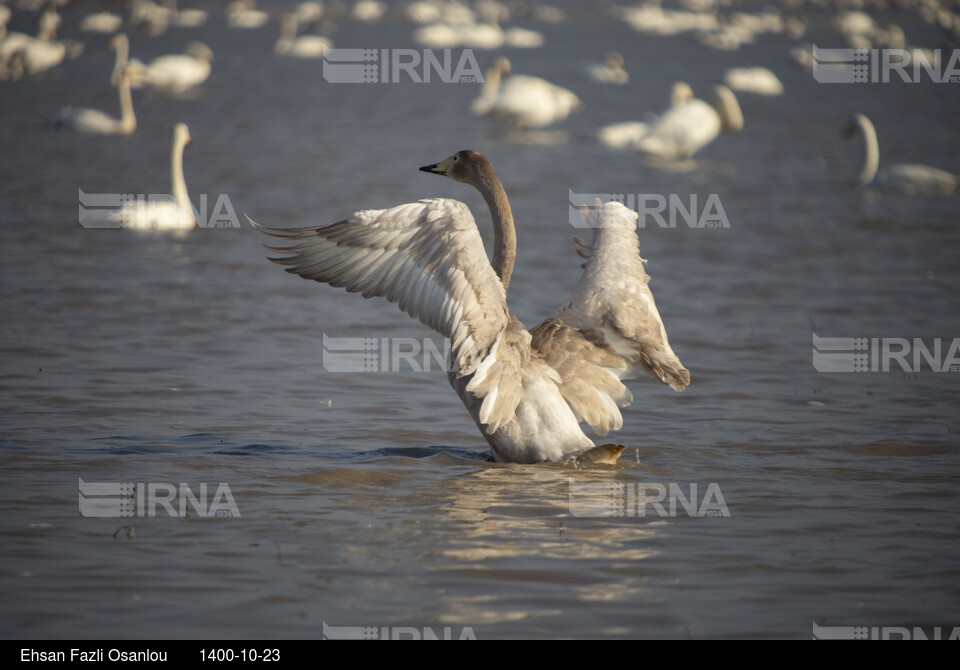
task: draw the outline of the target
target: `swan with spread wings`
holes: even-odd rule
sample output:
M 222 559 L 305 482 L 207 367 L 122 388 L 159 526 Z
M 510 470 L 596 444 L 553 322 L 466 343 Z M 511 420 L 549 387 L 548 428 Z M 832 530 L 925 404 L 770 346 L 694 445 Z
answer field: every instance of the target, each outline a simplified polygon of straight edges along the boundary
M 618 445 L 596 445 L 579 426 L 585 421 L 598 436 L 623 427 L 620 407 L 630 404 L 633 395 L 621 381 L 633 377 L 640 368 L 680 392 L 690 383 L 690 375 L 670 346 L 638 251 L 637 214 L 618 202 L 607 202 L 599 211 L 592 243 L 581 242 L 580 254 L 588 259 L 575 294 L 552 316 L 529 331 L 509 311 L 506 297 L 516 256 L 516 233 L 508 198 L 488 158 L 474 151 L 461 151 L 440 162 L 419 169 L 475 186 L 490 208 L 494 229 L 494 259 L 488 260 L 476 223 L 465 203 L 450 199 L 426 199 L 382 210 L 365 210 L 331 226 L 284 229 L 257 226 L 268 234 L 292 244 L 267 247 L 279 255 L 270 259 L 294 274 L 371 297 L 384 297 L 449 339 L 453 361 L 448 378 L 499 461 L 529 463 L 577 459 L 613 463 L 624 448 Z

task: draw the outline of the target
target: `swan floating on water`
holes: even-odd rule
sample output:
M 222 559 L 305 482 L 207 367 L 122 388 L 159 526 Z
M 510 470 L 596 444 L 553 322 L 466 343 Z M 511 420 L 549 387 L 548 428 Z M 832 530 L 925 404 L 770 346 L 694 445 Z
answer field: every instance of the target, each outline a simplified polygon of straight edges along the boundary
M 621 122 L 605 126 L 598 131 L 597 136 L 600 143 L 609 147 L 622 149 L 634 147 L 644 137 L 649 134 L 656 120 L 655 115 L 652 122 L 633 121 Z M 695 98 L 692 88 L 686 82 L 677 82 L 672 86 L 670 101 L 670 108 L 675 108 L 687 101 Z
M 129 135 L 136 131 L 137 124 L 132 101 L 130 78 L 129 73 L 121 67 L 117 83 L 121 116 L 117 118 L 95 109 L 85 108 L 74 109 L 70 107 L 65 108 L 51 121 L 55 127 L 69 127 L 86 134 Z M 118 51 L 118 63 L 127 43 L 126 37 L 121 34 L 112 38 L 109 44 L 110 48 Z
M 769 69 L 761 67 L 739 67 L 726 70 L 724 81 L 727 86 L 735 91 L 771 96 L 781 95 L 785 88 L 779 78 Z
M 190 42 L 181 54 L 172 54 L 159 57 L 147 65 L 135 59 L 130 61 L 127 67 L 131 77 L 131 85 L 138 88 L 145 86 L 168 95 L 180 96 L 203 83 L 209 78 L 213 56 L 212 49 L 199 42 Z
M 633 147 L 644 153 L 667 159 L 679 159 L 688 158 L 715 139 L 722 132 L 739 132 L 743 126 L 743 116 L 735 95 L 727 86 L 719 85 L 714 88 L 714 96 L 712 104 L 696 98 L 690 98 L 672 106 L 651 127 L 648 133 L 634 142 Z
M 920 164 L 897 164 L 879 171 L 879 146 L 875 127 L 868 117 L 861 113 L 857 113 L 853 117 L 843 133 L 849 138 L 859 130 L 865 141 L 865 158 L 863 167 L 857 178 L 857 185 L 874 187 L 888 191 L 896 191 L 913 194 L 951 194 L 958 186 L 958 176 L 937 168 Z
M 111 218 L 119 227 L 144 230 L 184 230 L 196 228 L 196 221 L 189 198 L 183 170 L 183 157 L 184 149 L 192 140 L 188 127 L 185 123 L 176 123 L 172 136 L 170 167 L 171 173 L 171 193 L 172 201 L 164 200 L 156 200 L 150 201 L 136 200 L 123 207 L 117 212 L 112 213 Z
M 38 31 L 37 38 L 20 32 L 6 33 L 5 24 L 10 14 L 0 17 L 0 64 L 8 75 L 13 74 L 12 78 L 18 78 L 24 74 L 35 75 L 51 69 L 59 65 L 70 52 L 71 57 L 77 57 L 84 46 L 78 41 L 69 51 L 66 43 L 54 40 L 62 19 L 51 4 L 41 15 L 38 21 Z
M 587 71 L 588 76 L 593 80 L 599 83 L 623 85 L 629 83 L 629 75 L 624 67 L 624 60 L 621 54 L 612 51 L 606 58 L 603 64 L 595 63 L 588 66 Z
M 295 13 L 286 13 L 281 18 L 281 35 L 274 47 L 274 52 L 278 55 L 299 58 L 321 58 L 326 50 L 332 48 L 333 44 L 330 39 L 317 35 L 304 35 L 298 36 L 299 21 Z
M 536 128 L 548 126 L 566 119 L 572 111 L 581 108 L 581 102 L 573 92 L 537 77 L 511 74 L 510 61 L 500 56 L 486 73 L 481 95 L 472 102 L 471 111 L 477 115 L 486 115 L 512 126 L 523 128 Z
M 105 11 L 88 15 L 83 18 L 79 25 L 80 31 L 87 32 L 95 32 L 112 34 L 120 30 L 123 24 L 123 17 L 117 14 Z
M 228 27 L 243 29 L 257 29 L 262 27 L 269 22 L 270 16 L 267 12 L 257 9 L 254 0 L 235 0 L 226 7 L 227 23 Z
M 529 463 L 577 458 L 612 463 L 624 448 L 620 445 L 595 445 L 578 425 L 585 420 L 599 436 L 622 427 L 623 419 L 618 406 L 630 405 L 633 396 L 622 382 L 641 369 L 681 392 L 690 382 L 690 376 L 670 346 L 638 251 L 637 214 L 616 201 L 602 205 L 591 245 L 583 242 L 586 267 L 574 295 L 552 316 L 529 331 L 508 311 L 507 294 L 516 255 L 516 233 L 508 198 L 489 160 L 475 151 L 461 151 L 440 162 L 419 169 L 472 185 L 484 196 L 494 224 L 494 259 L 488 260 L 476 223 L 465 203 L 450 199 L 426 199 L 386 209 L 359 211 L 346 220 L 328 226 L 287 229 L 256 227 L 293 245 L 267 248 L 280 255 L 270 259 L 294 274 L 371 297 L 384 297 L 450 340 L 452 360 L 449 381 L 500 461 Z

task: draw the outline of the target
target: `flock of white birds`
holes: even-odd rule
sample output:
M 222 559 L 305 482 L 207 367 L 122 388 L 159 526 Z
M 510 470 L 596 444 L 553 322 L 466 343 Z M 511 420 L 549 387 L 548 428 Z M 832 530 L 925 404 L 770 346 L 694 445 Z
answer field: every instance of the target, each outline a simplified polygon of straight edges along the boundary
M 234 0 L 217 16 L 199 8 L 180 8 L 175 0 L 130 0 L 124 13 L 98 11 L 79 19 L 79 32 L 110 33 L 117 60 L 110 81 L 117 90 L 119 117 L 103 110 L 63 108 L 53 119 L 55 124 L 91 134 L 131 134 L 137 126 L 131 89 L 147 87 L 162 94 L 186 98 L 196 94 L 212 72 L 213 52 L 200 41 L 191 42 L 183 53 L 164 55 L 147 64 L 131 56 L 131 45 L 123 31 L 158 35 L 171 28 L 200 28 L 213 20 L 238 30 L 277 29 L 276 56 L 319 59 L 334 43 L 325 33 L 339 19 L 374 23 L 391 13 L 416 24 L 410 39 L 424 48 L 467 48 L 491 51 L 502 47 L 537 48 L 546 43 L 542 33 L 522 27 L 505 27 L 518 4 L 490 0 L 418 0 L 402 3 L 360 0 L 351 2 L 307 1 L 281 9 L 257 6 L 253 0 Z M 784 85 L 774 73 L 765 67 L 730 68 L 705 101 L 695 96 L 687 84 L 677 81 L 669 105 L 658 114 L 649 108 L 640 115 L 597 130 L 597 141 L 612 148 L 632 150 L 662 159 L 688 159 L 723 133 L 738 132 L 745 126 L 737 95 L 783 95 Z M 738 49 L 765 34 L 782 33 L 799 43 L 807 26 L 797 15 L 769 7 L 756 12 L 736 11 L 720 14 L 718 0 L 681 0 L 679 9 L 667 9 L 652 3 L 609 9 L 611 15 L 640 33 L 659 35 L 693 34 L 702 44 L 721 50 Z M 471 105 L 471 111 L 511 128 L 533 129 L 556 126 L 584 105 L 575 93 L 539 77 L 514 72 L 509 61 L 500 55 L 486 71 L 481 92 Z M 83 41 L 56 39 L 62 20 L 57 8 L 70 0 L 18 0 L 17 9 L 36 14 L 36 35 L 5 30 L 15 11 L 0 3 L 0 81 L 38 76 L 83 53 Z M 862 133 L 868 162 L 857 181 L 858 185 L 916 193 L 948 193 L 956 187 L 956 176 L 939 170 L 914 165 L 877 171 L 879 144 L 871 122 L 861 115 L 850 124 Z M 837 11 L 832 26 L 851 48 L 891 47 L 910 48 L 904 31 L 894 23 L 883 27 L 864 11 Z M 611 51 L 599 62 L 582 64 L 582 75 L 596 83 L 629 87 L 631 79 L 621 53 Z M 960 37 L 960 15 L 952 12 L 939 0 L 903 0 L 925 19 Z M 563 22 L 564 10 L 539 3 L 524 6 L 526 18 L 541 22 Z M 790 54 L 799 64 L 811 67 L 810 44 L 795 47 Z
M 499 460 L 519 463 L 575 459 L 613 463 L 624 448 L 617 445 L 595 445 L 579 426 L 587 422 L 598 436 L 623 426 L 620 410 L 633 399 L 622 381 L 644 371 L 680 392 L 691 377 L 671 348 L 638 253 L 636 214 L 617 202 L 602 206 L 591 243 L 581 243 L 585 272 L 576 292 L 553 316 L 529 331 L 509 313 L 506 297 L 517 249 L 513 217 L 504 189 L 487 157 L 463 150 L 421 170 L 470 184 L 484 196 L 495 228 L 493 263 L 488 260 L 473 216 L 462 202 L 446 199 L 423 200 L 383 210 L 368 210 L 326 227 L 260 229 L 293 245 L 273 248 L 276 261 L 300 276 L 393 302 L 452 340 L 457 365 L 449 379 Z M 110 82 L 117 90 L 119 117 L 97 109 L 64 108 L 50 119 L 53 125 L 89 134 L 128 135 L 137 131 L 132 90 L 147 87 L 160 94 L 189 99 L 200 95 L 213 67 L 213 51 L 195 40 L 180 54 L 163 55 L 147 63 L 131 57 L 136 48 L 127 35 L 201 26 L 216 19 L 237 30 L 279 29 L 274 54 L 286 58 L 321 58 L 334 42 L 323 33 L 333 19 L 373 23 L 398 12 L 415 24 L 411 40 L 424 48 L 538 48 L 546 43 L 543 33 L 526 28 L 504 26 L 511 18 L 511 5 L 496 0 L 454 1 L 427 0 L 390 4 L 376 0 L 301 3 L 287 12 L 259 9 L 252 0 L 235 0 L 219 18 L 199 9 L 178 8 L 176 1 L 132 0 L 125 15 L 99 11 L 81 18 L 79 31 L 107 33 L 116 56 Z M 707 100 L 698 98 L 687 83 L 675 82 L 669 103 L 661 113 L 600 128 L 595 136 L 602 145 L 667 160 L 687 160 L 722 134 L 740 132 L 746 124 L 737 95 L 782 95 L 785 87 L 772 71 L 759 67 L 729 69 Z M 682 0 L 683 9 L 667 10 L 656 4 L 612 8 L 612 15 L 638 32 L 662 35 L 693 33 L 701 44 L 720 50 L 735 50 L 766 33 L 784 33 L 799 41 L 807 28 L 802 20 L 775 9 L 721 14 L 715 0 Z M 574 92 L 539 77 L 515 72 L 508 58 L 498 54 L 485 72 L 483 84 L 469 111 L 501 125 L 525 131 L 558 126 L 585 104 Z M 36 36 L 5 30 L 13 11 L 0 3 L 0 80 L 36 77 L 83 52 L 83 42 L 57 40 L 62 0 L 33 7 L 31 0 L 19 2 L 37 15 Z M 881 167 L 876 129 L 862 112 L 852 118 L 846 132 L 863 137 L 866 161 L 855 182 L 858 186 L 920 194 L 949 194 L 957 188 L 957 176 L 937 168 L 913 164 Z M 119 227 L 179 230 L 196 227 L 183 170 L 183 153 L 192 136 L 184 123 L 173 124 L 170 166 L 171 203 L 134 203 L 111 216 Z M 838 12 L 833 26 L 853 48 L 907 44 L 899 26 L 879 27 L 866 12 Z M 581 64 L 582 79 L 609 86 L 632 85 L 622 54 L 609 51 L 602 61 Z M 934 7 L 931 19 L 960 36 L 960 18 L 933 0 L 917 0 L 919 7 Z M 564 10 L 533 2 L 524 8 L 528 17 L 545 22 L 565 21 Z M 810 65 L 803 46 L 791 53 L 802 66 Z

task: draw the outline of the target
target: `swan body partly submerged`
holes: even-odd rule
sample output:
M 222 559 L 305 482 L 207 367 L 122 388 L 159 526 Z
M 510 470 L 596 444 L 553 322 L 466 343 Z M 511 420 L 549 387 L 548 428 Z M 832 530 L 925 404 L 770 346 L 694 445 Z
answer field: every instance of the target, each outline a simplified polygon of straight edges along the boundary
M 288 57 L 309 59 L 310 58 L 321 58 L 328 49 L 332 48 L 333 44 L 328 38 L 317 35 L 298 35 L 299 21 L 295 13 L 286 13 L 281 18 L 281 35 L 274 47 L 275 54 Z
M 134 87 L 147 87 L 166 94 L 175 96 L 182 95 L 205 82 L 210 77 L 213 51 L 200 42 L 190 42 L 182 54 L 172 54 L 158 57 L 147 66 L 136 60 L 131 60 L 128 66 Z
M 633 397 L 621 380 L 633 377 L 640 368 L 680 392 L 691 379 L 671 348 L 638 253 L 637 214 L 615 201 L 602 205 L 592 241 L 583 252 L 588 258 L 577 291 L 554 315 L 529 331 L 510 313 L 506 298 L 516 254 L 516 234 L 507 196 L 489 160 L 475 151 L 462 151 L 440 162 L 420 169 L 475 186 L 487 202 L 494 224 L 493 261 L 488 260 L 475 220 L 464 203 L 449 199 L 427 199 L 386 209 L 362 211 L 332 226 L 291 229 L 260 228 L 292 246 L 268 248 L 280 255 L 271 259 L 292 273 L 369 297 L 384 297 L 449 339 L 452 359 L 449 380 L 500 461 L 527 463 L 561 460 L 600 452 L 603 460 L 614 460 L 623 448 L 613 445 L 596 446 L 579 425 L 585 420 L 599 436 L 622 427 L 620 408 L 631 403 Z
M 109 47 L 118 51 L 118 60 L 113 73 L 118 77 L 117 84 L 121 114 L 119 118 L 115 117 L 96 109 L 65 107 L 51 122 L 57 127 L 68 127 L 85 134 L 109 135 L 129 135 L 136 131 L 137 124 L 132 101 L 130 74 L 119 64 L 125 59 L 126 37 L 122 33 L 111 40 Z
M 486 73 L 481 95 L 473 101 L 471 109 L 474 114 L 489 116 L 508 125 L 524 128 L 538 128 L 548 126 L 566 119 L 571 112 L 581 107 L 581 102 L 573 92 L 537 77 L 511 74 L 510 61 L 500 56 Z
M 727 70 L 724 80 L 727 86 L 733 90 L 743 92 L 769 96 L 775 96 L 783 93 L 784 87 L 779 78 L 769 69 L 761 67 L 740 67 Z
M 743 127 L 743 117 L 735 95 L 727 86 L 715 86 L 713 104 L 694 98 L 690 98 L 672 106 L 651 127 L 649 132 L 632 145 L 641 152 L 666 159 L 677 159 L 688 158 L 715 139 L 722 132 L 738 132 Z
M 624 66 L 624 61 L 622 55 L 616 52 L 612 52 L 606 56 L 605 62 L 590 64 L 587 68 L 587 73 L 590 78 L 598 83 L 624 85 L 629 82 L 629 75 Z
M 638 142 L 650 133 L 652 128 L 656 122 L 656 116 L 650 122 L 636 121 L 619 122 L 605 126 L 598 131 L 597 136 L 600 143 L 609 147 L 622 149 L 629 148 L 635 148 Z M 672 88 L 670 102 L 670 109 L 677 107 L 694 98 L 694 93 L 688 84 L 684 82 L 676 82 Z
M 176 123 L 172 136 L 170 164 L 171 188 L 171 200 L 154 200 L 150 201 L 136 200 L 114 213 L 111 217 L 120 227 L 143 230 L 184 230 L 196 228 L 196 221 L 189 198 L 183 170 L 183 157 L 184 149 L 192 140 L 188 127 L 185 123 Z
M 879 146 L 875 127 L 866 115 L 859 113 L 854 115 L 844 133 L 849 137 L 859 130 L 864 138 L 865 148 L 864 164 L 857 178 L 857 185 L 873 187 L 887 191 L 895 191 L 912 194 L 938 194 L 947 195 L 953 193 L 956 189 L 960 180 L 958 176 L 937 168 L 921 164 L 898 164 L 879 170 Z

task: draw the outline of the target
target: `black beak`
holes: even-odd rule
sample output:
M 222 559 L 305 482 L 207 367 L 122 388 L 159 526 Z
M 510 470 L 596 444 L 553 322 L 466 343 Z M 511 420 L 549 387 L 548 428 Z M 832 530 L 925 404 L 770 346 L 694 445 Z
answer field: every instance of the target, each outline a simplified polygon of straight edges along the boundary
M 441 175 L 446 174 L 443 169 L 439 168 L 439 163 L 435 163 L 430 165 L 420 167 L 419 170 L 425 172 Z

